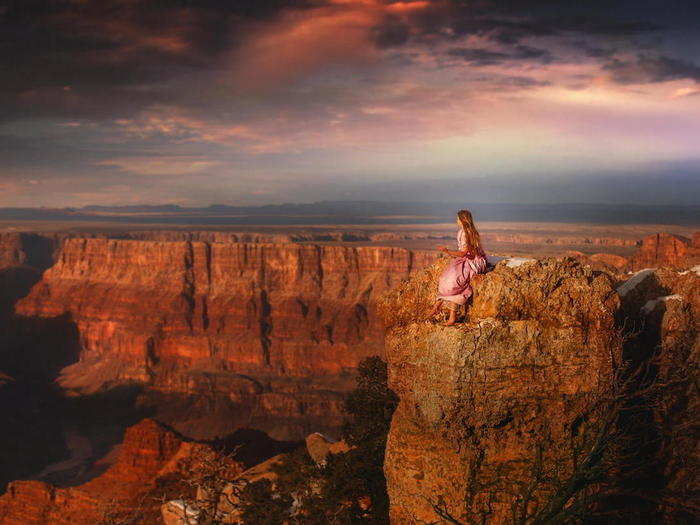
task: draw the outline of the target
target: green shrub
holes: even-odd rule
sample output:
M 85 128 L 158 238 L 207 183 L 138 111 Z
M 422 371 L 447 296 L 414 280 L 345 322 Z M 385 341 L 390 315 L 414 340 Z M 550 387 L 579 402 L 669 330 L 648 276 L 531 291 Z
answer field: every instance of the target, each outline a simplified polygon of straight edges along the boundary
M 388 501 L 383 466 L 386 441 L 392 415 L 399 400 L 387 385 L 387 364 L 378 357 L 372 357 L 363 361 L 359 367 L 356 388 L 348 394 L 344 406 L 347 416 L 343 429 L 343 437 L 353 448 L 348 452 L 329 455 L 324 465 L 315 465 L 304 447 L 291 454 L 274 469 L 277 476 L 274 491 L 270 483 L 264 485 L 250 484 L 242 495 L 245 507 L 243 515 L 244 523 L 277 525 L 284 523 L 311 525 L 370 523 L 388 523 Z M 290 517 L 289 508 L 293 500 L 297 502 Z M 287 503 L 286 514 L 280 506 Z M 277 499 L 272 498 L 274 493 L 280 494 Z
M 248 484 L 241 489 L 240 498 L 241 517 L 244 523 L 263 525 L 278 525 L 283 523 L 289 516 L 292 500 L 290 496 L 274 490 L 271 482 L 267 478 L 262 480 Z

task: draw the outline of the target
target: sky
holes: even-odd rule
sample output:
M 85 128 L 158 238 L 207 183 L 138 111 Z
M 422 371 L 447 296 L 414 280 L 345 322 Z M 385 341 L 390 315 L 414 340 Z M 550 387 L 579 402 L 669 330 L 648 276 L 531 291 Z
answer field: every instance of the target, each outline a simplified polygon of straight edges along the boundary
M 412 0 L 167 0 L 0 0 L 0 206 L 58 206 L 158 204 L 172 203 L 186 206 L 351 200 L 556 203 L 560 202 L 698 204 L 700 195 L 700 1 Z

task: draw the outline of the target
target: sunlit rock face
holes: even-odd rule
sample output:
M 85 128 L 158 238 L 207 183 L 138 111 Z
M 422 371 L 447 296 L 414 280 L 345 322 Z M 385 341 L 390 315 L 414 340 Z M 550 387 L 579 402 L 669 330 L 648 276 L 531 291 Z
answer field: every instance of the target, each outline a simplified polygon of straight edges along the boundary
M 700 232 L 696 232 L 692 239 L 666 233 L 661 233 L 649 236 L 643 239 L 637 251 L 630 260 L 629 269 L 636 270 L 647 268 L 666 267 L 683 269 L 700 263 Z
M 225 434 L 244 425 L 261 428 L 280 438 L 300 437 L 311 431 L 336 428 L 341 422 L 341 393 L 352 385 L 353 370 L 364 357 L 383 353 L 383 327 L 374 310 L 375 296 L 393 287 L 434 256 L 397 248 L 324 246 L 285 244 L 146 241 L 74 238 L 65 240 L 55 263 L 14 310 L 25 318 L 68 318 L 78 333 L 78 362 L 63 369 L 58 381 L 62 388 L 77 395 L 125 385 L 139 385 L 147 389 L 147 401 L 166 408 L 161 417 L 189 435 L 208 437 Z
M 645 416 L 623 426 L 629 443 L 644 443 L 644 453 L 629 454 L 628 464 L 615 466 L 613 475 L 591 490 L 636 491 L 658 495 L 693 491 L 690 477 L 694 471 L 681 458 L 697 457 L 684 429 L 698 416 L 697 397 L 691 393 L 697 377 L 697 287 L 700 281 L 695 271 L 652 270 L 626 283 L 571 258 L 499 262 L 493 271 L 474 279 L 475 294 L 464 323 L 451 328 L 425 322 L 416 313 L 426 309 L 443 263 L 428 267 L 385 296 L 379 305 L 388 327 L 386 340 L 390 385 L 400 398 L 388 439 L 385 468 L 390 499 L 392 523 L 449 523 L 452 518 L 461 523 L 510 523 L 545 515 L 555 508 L 567 482 L 579 475 L 589 452 L 603 431 L 606 413 L 601 411 L 612 393 L 653 387 L 656 391 L 633 396 L 636 411 Z M 643 512 L 670 523 L 686 517 L 667 505 L 642 499 L 630 503 L 636 512 Z M 627 367 L 655 371 L 633 380 L 621 390 Z M 646 316 L 646 330 L 633 329 Z M 644 436 L 664 436 L 649 443 Z M 668 382 L 678 385 L 667 390 Z
M 388 296 L 386 317 L 390 326 L 386 341 L 391 385 L 401 399 L 390 429 L 385 468 L 391 502 L 391 516 L 393 524 L 438 521 L 437 507 L 465 523 L 484 519 L 491 523 L 506 523 L 513 512 L 514 497 L 529 481 L 536 457 L 543 469 L 555 470 L 562 476 L 572 472 L 572 440 L 597 399 L 609 389 L 621 349 L 615 330 L 615 314 L 620 303 L 611 278 L 568 259 L 524 262 L 516 266 L 501 261 L 495 270 L 478 279 L 467 323 L 452 328 L 421 322 L 399 304 L 425 302 L 440 266 L 429 268 Z M 541 485 L 523 503 L 522 513 L 544 503 L 549 487 Z

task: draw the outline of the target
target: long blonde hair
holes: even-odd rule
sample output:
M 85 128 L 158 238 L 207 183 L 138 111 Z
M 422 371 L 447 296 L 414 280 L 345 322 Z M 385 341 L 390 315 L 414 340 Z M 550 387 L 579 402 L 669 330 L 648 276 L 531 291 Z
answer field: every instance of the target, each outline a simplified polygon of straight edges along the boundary
M 467 245 L 472 249 L 481 254 L 483 251 L 480 235 L 474 224 L 471 212 L 468 210 L 458 210 L 457 217 L 465 234 Z

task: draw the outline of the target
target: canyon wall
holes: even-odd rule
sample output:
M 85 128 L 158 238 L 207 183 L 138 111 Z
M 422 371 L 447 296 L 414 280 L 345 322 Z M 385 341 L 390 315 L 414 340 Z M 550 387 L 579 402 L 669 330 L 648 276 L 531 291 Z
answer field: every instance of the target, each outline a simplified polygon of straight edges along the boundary
M 654 268 L 664 266 L 674 268 L 686 268 L 695 264 L 700 264 L 700 232 L 696 232 L 691 239 L 681 236 L 664 233 L 657 234 L 646 237 L 640 242 L 640 246 L 630 260 L 629 269 L 636 270 L 647 268 Z
M 79 361 L 63 369 L 58 380 L 62 388 L 76 394 L 90 394 L 103 389 L 132 384 L 147 388 L 149 401 L 168 408 L 158 415 L 186 433 L 210 438 L 247 425 L 271 431 L 277 437 L 299 437 L 313 430 L 335 428 L 340 424 L 341 393 L 351 385 L 354 368 L 366 356 L 383 353 L 383 327 L 374 310 L 375 298 L 433 259 L 433 254 L 396 248 L 323 246 L 286 244 L 144 241 L 90 238 L 66 238 L 54 264 L 14 310 L 24 318 L 69 319 L 78 334 Z

